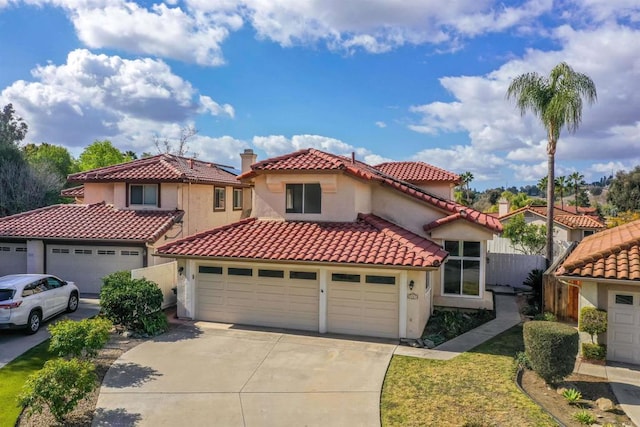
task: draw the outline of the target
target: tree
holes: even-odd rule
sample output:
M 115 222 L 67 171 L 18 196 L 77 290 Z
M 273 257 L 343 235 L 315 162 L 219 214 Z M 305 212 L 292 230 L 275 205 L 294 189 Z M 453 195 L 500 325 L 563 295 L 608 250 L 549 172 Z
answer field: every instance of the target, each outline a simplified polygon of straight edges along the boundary
M 560 176 L 555 179 L 555 191 L 559 194 L 560 198 L 561 205 L 561 209 L 564 209 L 564 198 L 565 192 L 567 188 L 569 185 L 569 181 L 566 176 Z
M 471 205 L 470 194 L 470 183 L 474 180 L 474 175 L 470 171 L 466 171 L 460 175 L 462 193 L 466 196 L 464 198 L 466 202 L 465 205 L 469 206 Z
M 524 254 L 533 255 L 538 255 L 542 253 L 545 247 L 546 241 L 546 229 L 544 225 L 527 224 L 523 214 L 518 214 L 509 220 L 503 227 L 503 236 L 509 239 L 513 245 L 514 249 Z
M 557 144 L 561 131 L 565 126 L 570 133 L 574 133 L 578 128 L 582 120 L 582 114 L 583 98 L 591 105 L 598 99 L 595 85 L 589 76 L 575 71 L 567 63 L 563 62 L 553 68 L 548 77 L 540 75 L 534 72 L 522 74 L 514 79 L 509 86 L 507 92 L 507 99 L 515 99 L 516 104 L 522 116 L 529 110 L 540 119 L 547 133 L 547 163 L 548 171 L 547 194 L 547 227 L 546 258 L 549 266 L 553 259 L 553 224 L 555 169 L 555 156 Z
M 547 189 L 548 185 L 548 178 L 549 177 L 545 176 L 539 180 L 537 184 L 537 188 L 539 189 L 542 194 L 546 194 Z
M 615 177 L 611 182 L 607 196 L 607 201 L 616 207 L 618 211 L 633 211 L 640 210 L 640 166 L 636 166 L 632 171 L 628 172 L 621 171 L 617 172 Z
M 179 137 L 177 141 L 173 141 L 165 137 L 166 138 L 160 139 L 157 135 L 154 139 L 154 144 L 159 154 L 167 153 L 179 156 L 186 156 L 189 150 L 188 141 L 198 133 L 198 130 L 192 126 L 187 126 L 182 128 L 181 128 Z
M 15 111 L 12 104 L 10 103 L 4 107 L 0 113 L 0 145 L 10 145 L 16 147 L 23 141 L 28 131 L 28 127 L 26 123 L 24 123 L 23 119 L 15 115 Z
M 46 165 L 59 174 L 62 179 L 66 179 L 66 176 L 75 172 L 76 166 L 75 161 L 67 149 L 62 146 L 54 145 L 44 142 L 38 145 L 31 143 L 22 147 L 22 151 L 27 162 L 34 167 L 40 167 Z
M 85 149 L 80 155 L 78 161 L 79 170 L 84 171 L 113 165 L 123 163 L 127 160 L 124 153 L 113 146 L 111 142 L 107 140 L 99 141 L 97 140 L 85 148 Z

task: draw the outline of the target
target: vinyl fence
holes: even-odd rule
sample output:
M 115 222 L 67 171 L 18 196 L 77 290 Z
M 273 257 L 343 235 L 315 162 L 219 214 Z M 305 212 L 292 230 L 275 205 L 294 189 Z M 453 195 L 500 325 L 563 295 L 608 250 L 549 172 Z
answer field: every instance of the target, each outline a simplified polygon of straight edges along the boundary
M 176 296 L 173 292 L 172 288 L 176 286 L 177 282 L 177 261 L 172 261 L 174 262 L 165 263 L 149 267 L 141 268 L 132 270 L 131 273 L 132 278 L 137 279 L 145 278 L 150 281 L 157 283 L 161 290 L 164 296 L 162 307 L 163 309 L 176 304 L 177 300 Z
M 539 269 L 544 270 L 546 266 L 544 257 L 537 255 L 529 255 L 505 253 L 489 253 L 487 256 L 488 261 L 486 275 L 486 283 L 490 285 L 509 285 L 513 287 L 519 287 L 526 278 L 529 272 L 534 269 Z

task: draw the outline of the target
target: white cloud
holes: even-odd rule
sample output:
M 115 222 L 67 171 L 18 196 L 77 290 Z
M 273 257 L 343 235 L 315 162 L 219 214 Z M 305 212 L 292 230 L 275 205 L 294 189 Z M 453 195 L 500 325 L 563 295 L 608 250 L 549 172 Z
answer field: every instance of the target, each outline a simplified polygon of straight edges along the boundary
M 262 150 L 270 157 L 276 156 L 307 148 L 314 148 L 331 153 L 346 156 L 351 156 L 351 153 L 355 153 L 357 158 L 369 164 L 373 165 L 390 160 L 371 152 L 367 148 L 359 147 L 355 147 L 340 140 L 333 138 L 317 135 L 295 135 L 290 138 L 280 135 L 272 135 L 268 136 L 254 136 L 252 141 L 253 145 Z
M 245 148 L 249 148 L 249 143 L 245 141 L 228 136 L 217 137 L 213 137 L 197 135 L 193 139 L 189 144 L 190 151 L 197 154 L 198 158 L 205 160 L 228 165 L 233 166 L 239 169 L 240 165 L 240 154 Z
M 164 124 L 181 123 L 200 112 L 207 112 L 213 115 L 233 115 L 233 107 L 227 104 L 220 105 L 207 96 L 199 95 L 189 82 L 174 74 L 165 62 L 148 58 L 132 60 L 124 59 L 117 56 L 97 55 L 83 49 L 69 52 L 66 64 L 38 66 L 32 72 L 35 81 L 29 82 L 19 79 L 0 93 L 0 101 L 13 104 L 30 126 L 29 139 L 73 146 L 85 145 L 93 139 L 102 138 L 123 139 L 122 132 L 130 132 L 130 144 L 136 144 L 136 137 L 152 127 L 157 132 Z
M 466 171 L 473 172 L 475 179 L 481 181 L 495 179 L 501 175 L 507 163 L 504 159 L 494 154 L 486 152 L 479 152 L 470 146 L 465 146 L 457 145 L 445 149 L 441 148 L 426 149 L 414 154 L 413 159 L 428 163 L 456 173 L 462 173 Z
M 386 128 L 387 126 L 387 124 L 383 121 L 376 121 L 375 124 L 378 128 Z

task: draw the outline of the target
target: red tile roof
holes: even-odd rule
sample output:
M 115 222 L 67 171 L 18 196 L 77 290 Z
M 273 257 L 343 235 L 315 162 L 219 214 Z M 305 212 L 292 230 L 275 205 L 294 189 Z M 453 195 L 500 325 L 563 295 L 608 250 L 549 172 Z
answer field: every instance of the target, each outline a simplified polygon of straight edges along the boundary
M 356 222 L 313 222 L 247 219 L 188 237 L 168 244 L 158 248 L 158 253 L 173 256 L 180 256 L 251 259 L 294 262 L 318 262 L 398 266 L 423 268 L 439 266 L 448 255 L 439 245 L 372 214 L 359 214 Z
M 61 196 L 66 197 L 84 197 L 84 185 L 79 185 L 81 186 L 76 186 L 68 188 L 61 190 Z
M 466 220 L 496 232 L 502 232 L 502 224 L 498 219 L 455 202 L 433 195 L 426 191 L 409 183 L 386 174 L 365 163 L 311 148 L 302 150 L 282 156 L 269 159 L 251 165 L 252 170 L 244 173 L 237 178 L 241 180 L 252 178 L 260 173 L 276 171 L 284 173 L 291 172 L 298 172 L 339 171 L 361 179 L 376 182 L 419 200 L 450 214 L 456 214 L 462 211 L 466 213 Z
M 556 272 L 556 275 L 609 279 L 640 281 L 640 220 L 638 220 L 585 237 L 576 247 Z
M 416 162 L 407 161 L 403 162 L 388 162 L 373 166 L 378 170 L 397 179 L 413 183 L 434 182 L 447 182 L 456 184 L 460 182 L 460 176 L 458 175 L 423 162 Z
M 163 211 L 149 210 L 145 211 L 119 210 L 110 205 L 102 203 L 88 205 L 74 204 L 50 206 L 6 217 L 0 218 L 0 237 L 23 238 L 108 240 L 150 242 L 156 242 L 183 215 L 183 211 Z
M 73 174 L 68 176 L 68 182 L 112 182 L 116 181 L 139 182 L 169 182 L 216 183 L 243 186 L 237 179 L 236 175 L 213 163 L 166 154 L 162 154 L 136 160 L 125 163 Z
M 572 229 L 580 228 L 595 229 L 597 230 L 605 228 L 605 224 L 594 217 L 589 215 L 575 214 L 562 209 L 559 207 L 554 207 L 554 222 Z M 547 210 L 547 206 L 525 206 L 500 217 L 501 221 L 521 213 L 528 212 L 534 213 L 543 218 L 546 218 Z

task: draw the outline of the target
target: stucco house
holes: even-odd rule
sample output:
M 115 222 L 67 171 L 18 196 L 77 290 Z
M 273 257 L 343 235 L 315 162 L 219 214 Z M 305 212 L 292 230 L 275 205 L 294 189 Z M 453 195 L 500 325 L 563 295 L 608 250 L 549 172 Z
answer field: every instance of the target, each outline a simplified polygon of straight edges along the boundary
M 420 337 L 433 305 L 474 309 L 493 308 L 492 293 L 485 290 L 486 244 L 502 227 L 497 219 L 454 202 L 450 198 L 451 184 L 458 180 L 453 173 L 432 192 L 397 177 L 403 167 L 383 166 L 386 172 L 356 160 L 311 148 L 254 163 L 244 169 L 238 180 L 253 187 L 253 208 L 249 218 L 174 241 L 158 248 L 157 256 L 179 259 L 178 314 L 183 317 L 204 320 L 382 337 Z
M 579 309 L 590 306 L 608 311 L 608 332 L 601 337 L 602 343 L 607 345 L 607 359 L 613 361 L 640 364 L 640 220 L 603 231 L 585 238 L 579 243 L 556 270 L 555 275 L 564 285 L 578 290 Z
M 237 181 L 235 173 L 220 165 L 167 154 L 156 156 L 70 175 L 67 180 L 82 185 L 62 191 L 63 196 L 74 197 L 76 204 L 50 206 L 0 219 L 0 275 L 15 273 L 50 273 L 75 282 L 83 293 L 97 293 L 100 289 L 102 276 L 115 271 L 136 269 L 168 261 L 152 255 L 158 246 L 170 241 L 221 225 L 237 221 L 249 214 L 251 199 L 250 186 Z

